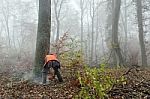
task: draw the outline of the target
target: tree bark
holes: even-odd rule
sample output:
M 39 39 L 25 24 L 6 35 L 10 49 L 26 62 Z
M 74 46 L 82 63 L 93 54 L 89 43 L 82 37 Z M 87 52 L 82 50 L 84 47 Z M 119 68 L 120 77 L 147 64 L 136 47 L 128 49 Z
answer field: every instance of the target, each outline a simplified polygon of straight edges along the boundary
M 112 32 L 112 13 L 113 5 L 112 7 L 113 3 L 112 5 L 112 0 L 107 0 L 107 23 L 105 28 L 106 30 L 106 34 L 105 32 L 106 38 L 106 44 L 108 49 L 111 50 L 112 49 L 111 46 L 112 36 L 111 38 Z
M 91 5 L 90 3 L 90 15 L 92 23 L 91 26 L 92 24 L 91 31 L 91 55 L 90 59 L 91 57 L 90 61 L 92 62 L 90 64 L 92 67 L 93 63 L 92 65 L 93 61 L 93 57 L 94 53 L 93 55 L 94 47 L 94 22 L 95 14 L 94 10 L 95 12 L 95 7 L 94 6 L 95 0 L 92 0 L 91 4 L 92 3 Z
M 126 8 L 127 4 L 127 1 L 125 0 L 125 58 L 127 58 L 127 48 L 128 36 L 128 32 L 127 34 L 128 28 L 128 23 L 127 20 L 128 22 L 127 17 L 127 6 Z
M 59 0 L 61 1 L 57 0 L 54 0 L 54 10 L 56 22 L 57 26 L 56 24 L 56 30 L 57 28 L 56 33 L 56 44 L 58 44 L 60 32 L 60 15 L 62 8 L 62 6 L 64 2 L 64 0 Z M 56 48 L 56 52 L 59 58 L 59 48 Z M 60 5 L 59 3 L 60 1 Z
M 118 39 L 118 28 L 119 20 L 120 12 L 121 0 L 115 0 L 114 2 L 113 13 L 112 18 L 113 16 L 112 21 L 112 46 L 114 55 L 113 59 L 114 57 L 114 62 L 117 62 L 115 63 L 114 64 L 114 65 L 119 66 L 124 66 L 123 56 L 122 58 L 122 56 L 120 47 Z
M 96 30 L 94 31 L 96 31 L 95 44 L 95 50 L 94 53 L 95 51 L 95 55 L 96 67 L 98 64 L 98 52 L 97 48 L 98 44 L 99 30 L 99 12 L 97 10 L 96 16 L 97 14 L 96 19 Z M 103 38 L 102 35 L 101 38 Z
M 80 23 L 81 21 L 80 25 L 81 23 L 81 50 L 83 50 L 83 20 L 84 10 L 83 6 L 84 2 L 84 0 L 80 0 L 80 6 L 81 14 L 80 19 L 81 17 Z
M 144 41 L 144 37 L 143 26 L 142 13 L 142 1 L 140 0 L 136 0 L 137 12 L 138 26 L 139 35 L 139 39 L 141 51 L 142 65 L 142 66 L 147 67 L 147 59 L 145 47 Z
M 41 77 L 42 65 L 43 67 L 45 55 L 49 53 L 50 39 L 50 29 L 51 25 L 50 27 L 51 17 L 50 19 L 51 13 L 51 0 L 39 0 L 39 9 L 38 24 L 38 30 L 37 34 L 36 49 L 35 55 L 34 66 L 34 76 L 37 78 Z

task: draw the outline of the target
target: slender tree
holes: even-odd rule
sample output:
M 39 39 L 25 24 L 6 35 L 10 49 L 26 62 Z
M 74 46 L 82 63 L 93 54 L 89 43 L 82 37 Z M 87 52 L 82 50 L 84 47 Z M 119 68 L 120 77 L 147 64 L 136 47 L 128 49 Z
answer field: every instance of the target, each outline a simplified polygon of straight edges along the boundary
M 83 25 L 83 21 L 85 10 L 85 0 L 80 0 L 80 8 L 81 12 L 80 21 L 81 26 L 80 24 L 81 28 L 81 50 L 83 50 L 83 27 L 84 29 Z
M 91 26 L 92 24 L 91 29 L 91 54 L 90 58 L 92 59 L 90 59 L 91 63 L 90 63 L 92 66 L 93 58 L 94 52 L 93 54 L 94 50 L 94 26 L 95 12 L 95 0 L 92 0 L 90 3 L 90 13 L 91 23 L 92 21 Z
M 125 62 L 127 58 L 127 48 L 128 36 L 128 32 L 127 34 L 128 29 L 128 25 L 126 24 L 128 24 L 127 15 L 127 1 L 126 0 L 124 1 L 125 7 L 125 12 L 124 10 L 125 18 L 125 42 L 124 49 L 125 47 L 124 51 L 125 57 Z
M 43 67 L 44 62 L 44 58 L 47 53 L 48 55 L 49 50 L 50 40 L 50 28 L 51 16 L 50 18 L 51 14 L 51 1 L 49 0 L 39 0 L 39 9 L 38 24 L 37 38 L 36 45 L 36 50 L 34 64 L 34 73 L 35 77 L 41 77 L 42 65 Z
M 112 34 L 112 10 L 113 6 L 112 8 L 113 3 L 112 5 L 112 0 L 107 0 L 107 10 L 106 8 L 107 16 L 105 30 L 105 36 L 106 38 L 105 39 L 107 47 L 109 50 L 109 51 L 113 48 L 111 48 Z
M 57 44 L 60 36 L 60 16 L 63 4 L 65 0 L 59 0 L 61 1 L 57 0 L 54 0 L 54 10 L 56 22 L 56 34 L 57 32 L 56 37 L 56 42 Z M 59 56 L 59 48 L 58 49 L 57 47 L 56 52 Z
M 96 63 L 97 66 L 98 62 L 98 56 L 97 52 L 98 52 L 97 48 L 98 44 L 99 30 L 99 11 L 97 11 L 96 14 L 96 28 L 95 32 L 96 36 L 95 41 L 95 52 L 94 50 L 95 54 L 95 58 L 97 59 L 95 59 Z
M 141 50 L 142 66 L 145 66 L 146 68 L 147 64 L 147 59 L 145 47 L 144 41 L 144 37 L 143 26 L 142 11 L 142 1 L 140 0 L 136 0 L 137 12 L 138 26 L 139 35 L 139 39 Z
M 3 22 L 5 25 L 5 32 L 7 33 L 8 37 L 7 36 L 9 48 L 11 47 L 11 43 L 10 30 L 9 24 L 10 18 L 10 9 L 8 5 L 9 5 L 9 2 L 7 0 L 5 1 L 1 0 L 3 1 L 1 2 L 3 6 L 5 3 L 7 4 L 5 9 L 5 7 L 2 7 L 2 13 L 4 18 L 4 22 Z
M 114 0 L 114 4 L 112 16 L 112 47 L 114 55 L 113 57 L 114 59 L 114 63 L 115 61 L 114 65 L 121 66 L 125 65 L 124 64 L 123 57 L 122 56 L 120 47 L 118 39 L 118 28 L 119 20 L 120 12 L 121 0 Z

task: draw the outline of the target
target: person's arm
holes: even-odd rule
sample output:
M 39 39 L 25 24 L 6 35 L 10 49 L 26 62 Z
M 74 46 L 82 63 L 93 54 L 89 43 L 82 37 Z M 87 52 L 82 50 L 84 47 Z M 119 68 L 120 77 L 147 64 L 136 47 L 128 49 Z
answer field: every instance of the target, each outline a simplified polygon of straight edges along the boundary
M 47 63 L 47 56 L 46 58 L 45 56 L 44 63 L 43 67 L 45 67 Z

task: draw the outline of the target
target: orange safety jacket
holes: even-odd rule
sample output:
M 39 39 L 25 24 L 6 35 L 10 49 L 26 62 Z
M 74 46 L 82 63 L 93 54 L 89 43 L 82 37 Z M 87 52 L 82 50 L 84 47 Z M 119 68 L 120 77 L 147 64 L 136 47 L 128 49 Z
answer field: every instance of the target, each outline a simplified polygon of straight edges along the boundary
M 51 54 L 53 55 L 46 55 L 45 60 L 45 64 L 50 61 L 54 60 L 58 61 L 58 60 L 55 54 Z

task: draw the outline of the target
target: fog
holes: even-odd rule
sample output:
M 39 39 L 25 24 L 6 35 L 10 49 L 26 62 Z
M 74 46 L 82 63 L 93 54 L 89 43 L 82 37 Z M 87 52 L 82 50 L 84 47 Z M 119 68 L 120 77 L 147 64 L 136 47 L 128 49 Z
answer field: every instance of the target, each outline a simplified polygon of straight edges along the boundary
M 60 37 L 67 32 L 69 36 L 81 42 L 81 29 L 82 27 L 83 39 L 82 41 L 83 45 L 84 59 L 87 64 L 90 64 L 91 57 L 93 58 L 92 63 L 99 64 L 104 61 L 109 60 L 111 46 L 110 43 L 111 38 L 110 28 L 109 24 L 111 23 L 111 16 L 110 18 L 111 8 L 108 0 L 83 0 L 82 8 L 81 10 L 80 0 L 57 0 L 57 7 L 52 0 L 51 11 L 51 43 L 54 43 L 56 39 L 58 27 L 57 26 L 55 6 L 59 15 L 59 31 Z M 36 41 L 37 28 L 38 18 L 38 0 L 0 0 L 0 59 L 0 66 L 6 69 L 10 72 L 13 72 L 11 68 L 15 69 L 15 72 L 19 66 L 23 67 L 17 70 L 20 71 L 30 71 L 33 65 L 35 51 Z M 141 65 L 141 55 L 139 42 L 138 35 L 138 28 L 135 2 L 132 0 L 122 0 L 121 5 L 120 17 L 119 22 L 119 31 L 118 35 L 121 49 L 122 49 L 122 53 L 126 53 L 126 60 L 127 63 L 134 63 L 131 59 L 137 64 Z M 149 42 L 150 38 L 149 23 L 150 23 L 149 16 L 150 12 L 149 11 L 150 2 L 147 0 L 143 0 L 143 23 L 145 44 L 148 63 L 149 64 L 150 43 Z M 82 21 L 83 23 L 81 28 L 81 17 L 83 18 Z M 90 56 L 92 52 L 94 55 Z M 94 39 L 92 40 L 92 34 Z M 93 51 L 90 50 L 93 47 Z M 92 46 L 91 41 L 94 45 Z

